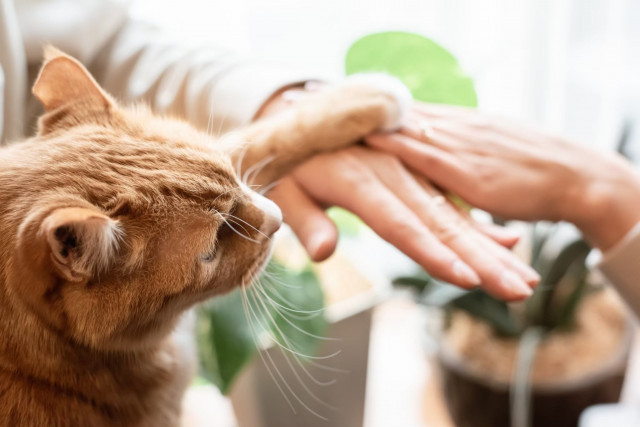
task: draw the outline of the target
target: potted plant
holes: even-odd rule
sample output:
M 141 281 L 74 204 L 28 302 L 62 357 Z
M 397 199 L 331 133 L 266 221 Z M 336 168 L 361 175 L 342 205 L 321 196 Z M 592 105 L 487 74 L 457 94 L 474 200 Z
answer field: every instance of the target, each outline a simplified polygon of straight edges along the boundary
M 632 335 L 629 319 L 621 303 L 601 279 L 587 267 L 586 260 L 591 249 L 572 226 L 541 224 L 535 225 L 531 247 L 531 264 L 543 278 L 532 296 L 524 303 L 508 304 L 492 297 L 481 289 L 466 292 L 432 279 L 425 274 L 397 279 L 395 284 L 412 286 L 420 291 L 420 302 L 443 308 L 444 318 L 438 354 L 444 395 L 453 420 L 458 427 L 545 426 L 576 426 L 581 412 L 590 405 L 617 401 L 621 392 Z

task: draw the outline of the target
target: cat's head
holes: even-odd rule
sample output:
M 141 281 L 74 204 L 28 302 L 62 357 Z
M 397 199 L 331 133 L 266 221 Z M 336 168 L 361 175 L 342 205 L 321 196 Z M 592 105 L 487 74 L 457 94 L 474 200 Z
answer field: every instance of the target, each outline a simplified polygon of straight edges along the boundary
M 282 222 L 278 207 L 240 182 L 232 166 L 228 152 L 209 137 L 181 121 L 156 117 L 144 108 L 123 109 L 101 89 L 82 65 L 60 52 L 51 51 L 32 91 L 45 107 L 37 137 L 9 148 L 10 172 L 15 178 L 5 188 L 12 204 L 5 220 L 15 220 L 15 235 L 10 242 L 16 247 L 7 268 L 8 288 L 15 301 L 25 306 L 47 326 L 75 341 L 100 348 L 125 348 L 146 342 L 167 332 L 182 311 L 200 301 L 249 283 L 266 262 L 270 251 L 270 238 Z

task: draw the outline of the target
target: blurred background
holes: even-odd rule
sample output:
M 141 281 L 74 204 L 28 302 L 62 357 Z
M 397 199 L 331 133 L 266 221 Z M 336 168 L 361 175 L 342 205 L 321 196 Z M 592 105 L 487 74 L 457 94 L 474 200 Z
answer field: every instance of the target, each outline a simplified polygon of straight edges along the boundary
M 566 135 L 578 141 L 603 149 L 611 147 L 625 119 L 640 115 L 640 24 L 640 2 L 633 0 L 272 0 L 245 0 L 223 1 L 201 0 L 136 0 L 133 11 L 138 18 L 160 24 L 186 39 L 205 40 L 271 60 L 306 68 L 320 76 L 337 77 L 343 74 L 345 52 L 352 42 L 363 35 L 379 31 L 398 30 L 414 32 L 430 37 L 448 49 L 459 59 L 464 70 L 474 78 L 481 109 L 508 115 Z
M 640 132 L 633 131 L 640 114 L 640 3 L 636 0 L 236 0 L 134 0 L 133 13 L 137 18 L 164 27 L 178 38 L 198 42 L 208 42 L 266 60 L 301 68 L 320 78 L 335 79 L 344 75 L 345 53 L 354 41 L 370 33 L 393 30 L 413 32 L 430 38 L 451 51 L 474 81 L 480 109 L 520 120 L 600 150 L 612 150 L 625 132 L 629 133 L 631 158 L 640 159 Z M 410 263 L 399 254 L 364 230 L 355 241 L 342 242 L 338 256 L 348 260 L 376 290 L 375 302 L 368 301 L 362 331 L 367 336 L 371 327 L 371 343 L 366 339 L 358 345 L 369 346 L 368 363 L 364 425 L 368 427 L 452 426 L 440 395 L 424 332 L 429 319 L 406 295 L 388 297 L 389 279 L 405 271 Z M 213 426 L 233 427 L 239 424 L 229 400 L 211 387 L 205 392 L 191 390 L 193 406 Z M 623 400 L 640 406 L 639 373 L 637 361 L 629 373 Z M 338 383 L 346 386 L 354 377 L 336 375 Z M 329 331 L 341 336 L 341 329 Z M 245 376 L 243 388 L 250 387 Z M 357 405 L 358 397 L 353 395 L 353 405 Z M 380 300 L 386 301 L 370 310 Z M 288 411 L 285 416 L 295 419 Z

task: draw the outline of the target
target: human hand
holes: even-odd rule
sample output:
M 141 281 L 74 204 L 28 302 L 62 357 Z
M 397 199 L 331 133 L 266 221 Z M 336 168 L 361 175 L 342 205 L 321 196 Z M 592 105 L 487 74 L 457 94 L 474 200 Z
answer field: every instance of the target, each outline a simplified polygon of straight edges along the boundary
M 299 167 L 289 176 L 282 179 L 268 195 L 281 207 L 284 219 L 291 227 L 314 260 L 319 261 L 329 256 L 335 248 L 338 236 L 335 226 L 325 213 L 323 207 L 334 205 L 345 208 L 358 216 L 378 234 L 414 260 L 434 276 L 465 288 L 471 288 L 481 284 L 487 291 L 500 298 L 508 300 L 519 300 L 531 294 L 531 288 L 539 279 L 537 274 L 501 245 L 508 246 L 515 244 L 517 237 L 504 229 L 476 224 L 465 212 L 458 209 L 426 181 L 410 172 L 395 156 L 360 146 L 355 146 L 340 151 L 316 156 Z
M 393 156 L 361 147 L 353 147 L 346 150 L 317 156 L 298 168 L 293 174 L 282 179 L 267 195 L 278 203 L 283 211 L 284 220 L 291 226 L 313 260 L 320 261 L 331 255 L 336 247 L 338 235 L 335 225 L 324 212 L 325 207 L 335 205 L 345 208 L 359 216 L 377 233 L 412 258 L 433 275 L 463 287 L 470 288 L 481 283 L 488 291 L 501 298 L 512 300 L 527 297 L 539 279 L 538 274 L 521 262 L 502 246 L 510 247 L 518 241 L 517 236 L 499 227 L 477 224 L 464 212 L 455 207 L 425 180 L 410 172 Z M 278 92 L 263 106 L 256 118 L 275 114 L 288 108 L 311 91 L 321 90 L 323 84 L 311 82 L 304 87 L 295 87 Z
M 490 117 L 473 110 L 457 107 L 415 103 L 407 128 L 397 134 L 373 135 L 366 140 L 369 145 L 396 155 L 412 168 L 438 185 L 457 194 L 470 204 L 505 218 L 528 220 L 564 220 L 576 224 L 592 244 L 604 250 L 614 246 L 640 219 L 640 176 L 621 156 L 594 152 L 556 137 L 549 136 L 507 121 Z

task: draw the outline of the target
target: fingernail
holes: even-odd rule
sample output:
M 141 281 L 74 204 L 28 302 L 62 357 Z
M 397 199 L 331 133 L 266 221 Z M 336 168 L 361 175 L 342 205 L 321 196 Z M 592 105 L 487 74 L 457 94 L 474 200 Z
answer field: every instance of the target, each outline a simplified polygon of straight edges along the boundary
M 476 287 L 481 285 L 481 280 L 477 273 L 473 270 L 466 264 L 460 260 L 456 260 L 453 264 L 453 272 L 457 278 L 466 283 L 467 285 Z
M 519 296 L 523 296 L 526 297 L 531 296 L 533 292 L 529 285 L 522 280 L 517 274 L 511 271 L 506 271 L 502 274 L 501 281 L 501 285 L 505 288 L 510 290 Z
M 528 286 L 536 285 L 540 282 L 541 278 L 540 276 L 535 270 L 528 266 L 527 265 L 523 272 L 525 281 L 530 285 Z
M 314 234 L 310 239 L 307 245 L 307 251 L 309 255 L 310 255 L 312 259 L 316 259 L 320 250 L 325 243 L 325 237 L 321 234 Z

